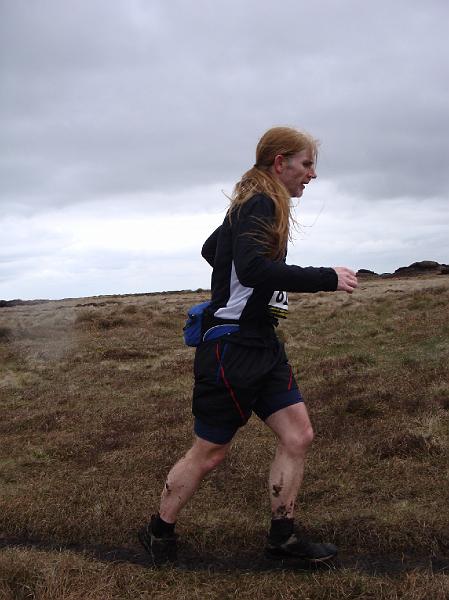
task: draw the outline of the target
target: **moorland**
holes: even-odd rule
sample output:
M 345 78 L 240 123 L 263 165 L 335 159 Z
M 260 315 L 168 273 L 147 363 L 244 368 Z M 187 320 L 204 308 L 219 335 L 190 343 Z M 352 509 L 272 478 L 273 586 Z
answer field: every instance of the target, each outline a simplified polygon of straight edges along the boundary
M 179 521 L 181 566 L 152 569 L 134 534 L 157 505 L 167 470 L 192 441 L 191 393 L 193 350 L 183 345 L 182 330 L 186 308 L 209 297 L 205 291 L 74 299 L 3 307 L 0 311 L 0 600 L 219 599 L 312 599 L 441 600 L 449 598 L 449 278 L 445 274 L 410 278 L 364 279 L 351 297 L 343 293 L 291 294 L 289 319 L 279 327 L 314 424 L 315 435 L 297 508 L 302 521 L 314 535 L 334 542 L 341 548 L 339 560 L 330 568 L 310 570 L 269 562 L 260 555 L 270 518 L 266 479 L 276 440 L 255 417 L 237 434 L 228 460 L 207 478 Z

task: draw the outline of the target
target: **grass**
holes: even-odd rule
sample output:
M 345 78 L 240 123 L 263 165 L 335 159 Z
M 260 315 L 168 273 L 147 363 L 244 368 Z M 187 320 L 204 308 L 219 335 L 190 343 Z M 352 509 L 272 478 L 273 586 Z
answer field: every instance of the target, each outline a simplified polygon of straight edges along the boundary
M 133 534 L 156 507 L 167 470 L 192 441 L 191 392 L 193 351 L 182 344 L 184 314 L 189 305 L 207 299 L 207 292 L 95 298 L 10 307 L 0 310 L 0 599 L 83 600 L 163 598 L 244 598 L 445 599 L 449 597 L 448 451 L 449 370 L 448 279 L 438 276 L 413 279 L 364 281 L 353 297 L 342 294 L 291 295 L 291 313 L 281 331 L 316 431 L 298 504 L 300 516 L 311 532 L 336 543 L 341 547 L 341 564 L 335 570 L 294 571 L 267 563 L 260 557 L 269 516 L 266 477 L 276 443 L 269 431 L 254 418 L 236 437 L 228 460 L 204 482 L 179 521 L 184 568 L 151 569 Z

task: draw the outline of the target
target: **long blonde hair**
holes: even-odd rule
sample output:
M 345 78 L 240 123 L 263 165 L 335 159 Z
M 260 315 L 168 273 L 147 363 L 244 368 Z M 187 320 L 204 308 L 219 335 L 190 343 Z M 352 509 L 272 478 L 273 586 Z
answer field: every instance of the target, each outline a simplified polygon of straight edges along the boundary
M 291 206 L 290 195 L 283 183 L 273 176 L 270 169 L 277 155 L 288 157 L 306 149 L 310 151 L 315 159 L 317 154 L 317 142 L 308 134 L 289 127 L 275 127 L 268 130 L 261 138 L 256 149 L 256 162 L 252 168 L 245 172 L 233 189 L 229 211 L 229 216 L 231 220 L 235 210 L 239 211 L 244 204 L 254 195 L 260 193 L 267 195 L 272 199 L 275 207 L 275 214 L 273 223 L 260 222 L 261 235 L 253 236 L 265 249 L 266 255 L 275 260 L 282 259 L 286 251 L 291 232 L 291 226 L 295 224 Z

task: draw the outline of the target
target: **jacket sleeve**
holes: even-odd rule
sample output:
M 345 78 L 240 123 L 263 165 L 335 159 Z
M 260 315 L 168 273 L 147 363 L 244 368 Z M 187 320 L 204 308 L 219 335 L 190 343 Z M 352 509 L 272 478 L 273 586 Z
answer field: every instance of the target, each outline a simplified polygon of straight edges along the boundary
M 213 267 L 214 267 L 215 256 L 216 252 L 217 242 L 221 226 L 219 226 L 208 238 L 203 245 L 201 253 L 203 258 Z
M 302 267 L 294 265 L 288 265 L 282 260 L 275 261 L 263 255 L 265 250 L 257 239 L 263 231 L 263 223 L 270 223 L 274 216 L 274 206 L 272 200 L 260 194 L 255 196 L 244 205 L 238 214 L 233 215 L 232 224 L 233 258 L 237 276 L 241 284 L 247 287 L 265 286 L 273 289 L 296 292 L 336 291 L 338 283 L 338 277 L 334 269 L 322 267 Z

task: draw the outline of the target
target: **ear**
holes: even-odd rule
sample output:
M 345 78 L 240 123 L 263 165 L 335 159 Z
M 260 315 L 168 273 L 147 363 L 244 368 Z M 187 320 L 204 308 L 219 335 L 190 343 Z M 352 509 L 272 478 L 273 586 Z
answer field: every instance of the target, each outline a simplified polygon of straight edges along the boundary
M 281 174 L 283 171 L 285 167 L 286 163 L 286 159 L 284 155 L 280 154 L 278 154 L 277 156 L 276 154 L 273 164 L 274 170 L 276 174 Z

